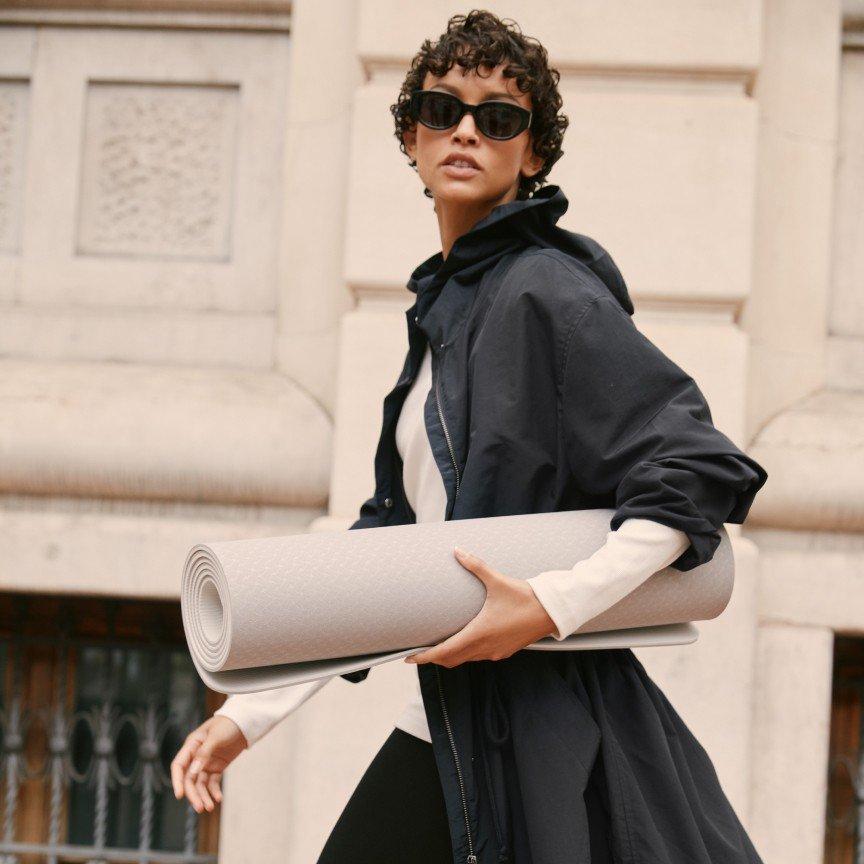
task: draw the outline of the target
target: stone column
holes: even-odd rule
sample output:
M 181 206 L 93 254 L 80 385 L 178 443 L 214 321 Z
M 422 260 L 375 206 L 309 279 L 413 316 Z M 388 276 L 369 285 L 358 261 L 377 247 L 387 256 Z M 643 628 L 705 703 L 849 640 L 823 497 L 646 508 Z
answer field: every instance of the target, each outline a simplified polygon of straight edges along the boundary
M 760 113 L 754 244 L 754 290 L 741 318 L 752 339 L 748 394 L 748 429 L 751 433 L 776 412 L 818 388 L 824 379 L 824 352 L 832 247 L 833 182 L 837 147 L 838 83 L 841 46 L 841 15 L 838 0 L 766 0 L 764 5 L 763 56 L 754 90 Z
M 274 184 L 274 194 L 284 198 L 278 266 L 279 303 L 276 367 L 303 386 L 332 413 L 334 400 L 339 317 L 353 302 L 343 280 L 343 254 L 354 95 L 363 79 L 355 48 L 357 4 L 348 0 L 320 3 L 298 0 L 292 4 L 291 53 L 287 94 L 287 123 L 281 184 Z
M 772 622 L 760 626 L 757 644 L 754 725 L 752 746 L 754 791 L 751 815 L 751 838 L 765 861 L 787 864 L 820 864 L 823 860 L 824 829 L 831 702 L 833 632 L 827 627 L 794 626 Z

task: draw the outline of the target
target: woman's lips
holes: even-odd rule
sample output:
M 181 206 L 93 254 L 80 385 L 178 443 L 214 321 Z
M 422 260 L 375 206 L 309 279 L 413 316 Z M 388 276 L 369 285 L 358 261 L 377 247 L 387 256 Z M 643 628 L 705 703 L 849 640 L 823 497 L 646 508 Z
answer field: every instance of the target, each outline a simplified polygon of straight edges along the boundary
M 481 169 L 468 166 L 460 166 L 452 164 L 446 164 L 442 166 L 445 173 L 449 176 L 462 179 L 468 179 L 479 173 Z

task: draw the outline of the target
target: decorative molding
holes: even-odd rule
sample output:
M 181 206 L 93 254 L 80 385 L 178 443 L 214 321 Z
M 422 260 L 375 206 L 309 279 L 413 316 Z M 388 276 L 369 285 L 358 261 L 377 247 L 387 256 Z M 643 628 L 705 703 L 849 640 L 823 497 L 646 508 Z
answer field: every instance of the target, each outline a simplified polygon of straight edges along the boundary
M 29 82 L 24 80 L 0 80 L 0 253 L 17 254 L 20 250 L 20 236 L 22 220 L 25 153 L 29 104 Z
M 237 3 L 133 3 L 98 6 L 94 5 L 84 8 L 59 3 L 42 6 L 14 2 L 10 5 L 4 2 L 0 12 L 0 24 L 37 26 L 74 27 L 145 28 L 172 30 L 188 29 L 242 31 L 291 32 L 291 14 L 285 10 L 286 3 L 263 3 L 253 10 L 253 4 Z
M 662 68 L 634 65 L 583 65 L 558 61 L 555 66 L 561 72 L 561 87 L 631 91 L 646 90 L 704 95 L 714 93 L 751 96 L 756 73 L 751 67 L 668 67 Z M 366 82 L 373 79 L 394 80 L 404 78 L 410 60 L 409 56 L 372 55 L 367 53 L 359 57 Z
M 842 24 L 844 32 L 864 31 L 864 0 L 842 0 Z
M 0 492 L 10 495 L 123 499 L 323 509 L 327 506 L 332 456 L 332 419 L 304 389 L 282 373 L 121 363 L 49 362 L 4 359 L 0 361 L 0 406 L 14 406 L 14 411 L 0 410 L 0 433 L 4 457 L 0 466 Z
M 858 50 L 864 50 L 864 0 L 843 0 L 842 11 L 842 45 L 844 49 Z
M 824 389 L 804 397 L 769 420 L 756 437 L 747 452 L 768 471 L 768 480 L 757 496 L 747 521 L 751 525 L 802 531 L 864 532 L 864 393 Z
M 289 14 L 291 10 L 291 0 L 89 0 L 85 3 L 80 0 L 3 0 L 5 9 L 48 10 L 59 10 L 91 12 L 96 11 L 180 12 L 229 13 L 238 13 L 256 15 Z

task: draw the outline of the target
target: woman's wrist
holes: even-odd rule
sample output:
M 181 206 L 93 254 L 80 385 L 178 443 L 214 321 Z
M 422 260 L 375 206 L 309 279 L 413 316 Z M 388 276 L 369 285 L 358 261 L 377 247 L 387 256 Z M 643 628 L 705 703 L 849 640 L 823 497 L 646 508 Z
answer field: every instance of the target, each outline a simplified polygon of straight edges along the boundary
M 226 717 L 234 722 L 242 732 L 250 747 L 266 734 L 279 722 L 295 710 L 328 682 L 334 676 L 328 676 L 300 684 L 243 694 L 232 694 L 213 714 Z

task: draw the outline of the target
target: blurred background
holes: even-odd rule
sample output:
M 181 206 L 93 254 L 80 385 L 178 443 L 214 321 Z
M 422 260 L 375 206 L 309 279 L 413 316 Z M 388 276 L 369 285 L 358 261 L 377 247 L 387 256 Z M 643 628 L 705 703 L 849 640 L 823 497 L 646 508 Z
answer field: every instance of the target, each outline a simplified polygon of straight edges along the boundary
M 388 109 L 423 38 L 437 39 L 450 15 L 470 11 L 447 2 L 227 0 L 3 0 L 0 7 L 0 854 L 2 862 L 311 862 L 410 692 L 410 666 L 386 663 L 359 686 L 337 678 L 230 765 L 222 807 L 200 817 L 171 791 L 166 769 L 184 737 L 225 698 L 204 688 L 190 663 L 180 621 L 178 595 L 184 554 L 195 542 L 346 528 L 374 487 L 372 459 L 385 395 L 402 369 L 410 270 L 441 247 L 431 203 L 398 147 Z M 737 565 L 734 599 L 693 645 L 636 652 L 710 754 L 726 791 L 767 864 L 830 864 L 864 860 L 864 762 L 861 751 L 864 644 L 864 2 L 829 0 L 517 0 L 487 4 L 548 47 L 570 120 L 562 158 L 550 176 L 571 201 L 562 226 L 594 237 L 612 253 L 631 288 L 638 327 L 695 377 L 708 398 L 716 425 L 765 466 L 770 476 L 743 529 L 731 525 Z

